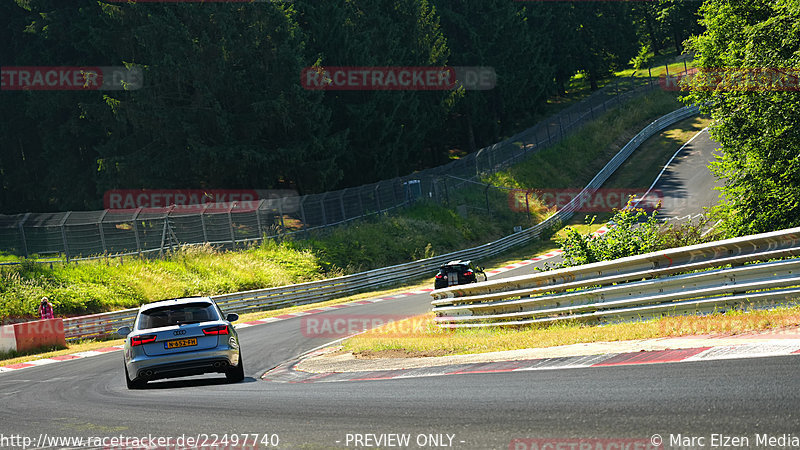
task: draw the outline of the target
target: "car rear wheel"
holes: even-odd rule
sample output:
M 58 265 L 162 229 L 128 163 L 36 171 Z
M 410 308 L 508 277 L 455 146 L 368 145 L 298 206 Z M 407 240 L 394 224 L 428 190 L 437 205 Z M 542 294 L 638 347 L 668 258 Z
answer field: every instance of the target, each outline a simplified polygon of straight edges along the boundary
M 227 371 L 226 372 L 226 377 L 229 382 L 233 383 L 240 382 L 244 380 L 244 375 L 243 362 L 240 354 L 238 365 Z
M 125 371 L 124 376 L 125 376 L 126 384 L 128 389 L 139 389 L 144 388 L 147 382 L 148 381 L 139 379 L 133 380 L 130 379 L 128 374 L 127 367 L 125 367 Z

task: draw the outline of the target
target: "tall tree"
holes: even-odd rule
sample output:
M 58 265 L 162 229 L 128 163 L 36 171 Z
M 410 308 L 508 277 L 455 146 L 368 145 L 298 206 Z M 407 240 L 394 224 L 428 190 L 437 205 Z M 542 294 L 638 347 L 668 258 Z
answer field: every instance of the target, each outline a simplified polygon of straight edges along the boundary
M 330 112 L 322 103 L 323 94 L 299 88 L 298 75 L 306 64 L 305 35 L 296 22 L 290 5 L 276 2 L 258 3 L 175 4 L 86 2 L 79 6 L 51 0 L 18 1 L 18 5 L 3 5 L 11 18 L 4 65 L 60 66 L 138 66 L 144 71 L 144 85 L 140 90 L 77 92 L 40 91 L 4 93 L 4 97 L 20 105 L 13 112 L 4 107 L 5 146 L 13 150 L 0 160 L 1 173 L 13 172 L 13 186 L 4 175 L 2 197 L 10 199 L 33 192 L 25 202 L 2 207 L 4 211 L 84 209 L 100 208 L 103 191 L 112 188 L 267 188 L 290 185 L 309 191 L 331 189 L 343 175 L 335 160 L 344 150 L 344 139 L 329 132 Z
M 685 40 L 691 36 L 702 32 L 702 28 L 699 23 L 699 9 L 702 4 L 702 2 L 682 0 L 660 0 L 658 4 L 658 21 L 666 41 L 670 42 L 674 46 L 676 53 L 681 54 L 684 50 L 683 45 Z
M 305 64 L 303 34 L 294 20 L 292 10 L 281 3 L 265 3 L 186 5 L 131 4 L 123 6 L 120 24 L 130 30 L 127 38 L 118 40 L 118 50 L 133 49 L 126 62 L 144 65 L 146 88 L 107 99 L 107 112 L 114 120 L 112 138 L 99 148 L 104 188 L 144 182 L 148 187 L 273 187 L 281 181 L 291 182 L 303 190 L 328 189 L 340 180 L 341 174 L 334 161 L 343 145 L 341 140 L 328 137 L 329 112 L 321 104 L 321 93 L 299 89 L 298 75 Z
M 441 30 L 436 9 L 426 0 L 351 0 L 328 2 L 301 0 L 295 3 L 302 16 L 301 22 L 312 37 L 309 48 L 317 54 L 320 66 L 431 66 L 438 67 L 446 65 L 449 52 L 446 39 Z M 437 134 L 454 99 L 454 93 L 450 91 L 398 91 L 325 91 L 325 103 L 332 111 L 332 133 L 346 134 L 349 150 L 338 160 L 348 177 L 341 184 L 342 188 L 407 174 L 419 168 L 421 150 L 427 141 Z
M 713 172 L 725 182 L 722 192 L 725 201 L 717 210 L 724 218 L 722 225 L 729 235 L 742 235 L 786 228 L 800 225 L 800 116 L 796 113 L 800 108 L 800 98 L 797 94 L 797 68 L 800 64 L 800 4 L 795 0 L 754 0 L 747 2 L 732 0 L 709 0 L 702 6 L 703 22 L 708 31 L 690 41 L 690 49 L 696 51 L 700 67 L 710 73 L 720 73 L 719 68 L 731 70 L 766 68 L 772 78 L 783 69 L 796 77 L 787 84 L 793 91 L 762 85 L 749 88 L 741 78 L 716 79 L 704 77 L 704 87 L 691 91 L 688 100 L 705 106 L 715 120 L 711 135 L 722 145 L 722 154 L 712 166 Z
M 554 92 L 553 84 L 555 65 L 553 61 L 552 36 L 545 32 L 554 21 L 551 10 L 544 8 L 525 8 L 523 4 L 499 0 L 441 0 L 436 2 L 442 21 L 442 26 L 452 52 L 449 65 L 487 67 L 493 69 L 497 75 L 496 86 L 489 90 L 471 90 L 464 93 L 464 98 L 457 104 L 452 116 L 456 123 L 459 136 L 457 143 L 464 149 L 472 151 L 495 142 L 507 133 L 513 132 L 520 122 L 540 111 L 547 96 Z

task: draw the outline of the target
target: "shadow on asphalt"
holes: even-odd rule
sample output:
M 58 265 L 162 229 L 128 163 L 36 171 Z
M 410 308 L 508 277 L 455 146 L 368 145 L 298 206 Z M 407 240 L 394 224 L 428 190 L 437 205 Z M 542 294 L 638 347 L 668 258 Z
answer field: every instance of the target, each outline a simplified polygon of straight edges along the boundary
M 210 386 L 234 384 L 251 383 L 258 381 L 258 380 L 252 377 L 245 377 L 245 379 L 238 383 L 229 383 L 226 378 L 197 378 L 175 379 L 167 381 L 152 381 L 139 390 L 149 390 L 172 389 L 187 388 L 203 386 Z

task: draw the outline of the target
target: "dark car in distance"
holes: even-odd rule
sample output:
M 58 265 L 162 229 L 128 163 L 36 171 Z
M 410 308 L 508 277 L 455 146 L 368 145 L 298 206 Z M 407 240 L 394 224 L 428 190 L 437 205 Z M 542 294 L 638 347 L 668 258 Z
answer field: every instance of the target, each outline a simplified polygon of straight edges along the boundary
M 435 277 L 434 288 L 439 289 L 451 286 L 478 282 L 478 275 L 482 275 L 481 281 L 487 281 L 487 276 L 483 268 L 475 266 L 472 261 L 466 260 L 455 260 L 441 266 Z

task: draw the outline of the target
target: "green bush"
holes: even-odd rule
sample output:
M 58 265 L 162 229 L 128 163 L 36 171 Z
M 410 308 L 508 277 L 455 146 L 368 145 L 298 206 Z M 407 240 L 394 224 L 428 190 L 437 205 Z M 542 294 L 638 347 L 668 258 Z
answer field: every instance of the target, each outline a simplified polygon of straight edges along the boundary
M 649 43 L 643 45 L 640 50 L 637 56 L 633 58 L 630 62 L 634 69 L 639 70 L 643 68 L 647 67 L 651 65 L 653 61 L 653 54 L 651 49 L 651 45 Z
M 566 230 L 566 236 L 560 243 L 561 247 L 564 252 L 564 266 L 568 267 L 631 256 L 655 251 L 662 248 L 661 225 L 656 218 L 656 211 L 648 215 L 643 209 L 633 208 L 626 208 L 615 213 L 610 222 L 614 224 L 605 234 L 599 237 L 595 237 L 590 234 L 582 235 L 569 226 Z
M 581 234 L 571 227 L 565 229 L 566 237 L 559 242 L 564 254 L 564 263 L 556 267 L 568 267 L 615 259 L 647 253 L 665 249 L 693 245 L 712 241 L 717 238 L 715 234 L 705 232 L 708 228 L 709 219 L 703 217 L 696 221 L 662 224 L 657 218 L 657 210 L 650 213 L 638 208 L 630 208 L 630 202 L 626 209 L 616 211 L 608 223 L 613 225 L 603 236 L 593 236 L 589 234 Z M 589 223 L 593 223 L 594 218 L 590 218 Z

